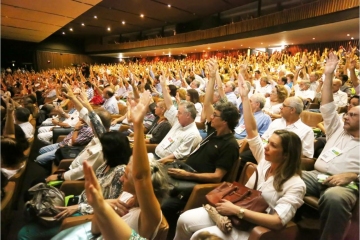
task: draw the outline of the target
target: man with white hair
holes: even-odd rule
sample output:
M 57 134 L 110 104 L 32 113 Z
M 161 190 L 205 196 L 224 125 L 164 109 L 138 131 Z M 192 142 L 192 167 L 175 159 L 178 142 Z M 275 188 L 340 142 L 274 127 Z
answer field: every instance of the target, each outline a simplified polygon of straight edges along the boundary
M 315 96 L 315 91 L 312 91 L 310 88 L 311 84 L 309 80 L 300 80 L 302 81 L 297 81 L 298 85 L 297 83 L 294 87 L 295 92 L 295 96 L 300 97 L 304 100 L 307 100 L 311 102 L 314 100 Z
M 334 79 L 332 85 L 332 90 L 334 102 L 337 108 L 346 106 L 348 101 L 348 97 L 347 93 L 341 91 L 340 89 L 342 85 L 342 81 L 339 79 Z M 323 84 L 323 81 L 319 80 L 320 84 L 317 90 L 317 97 L 321 98 L 321 92 Z
M 266 101 L 265 97 L 261 94 L 253 94 L 250 98 L 250 102 L 255 119 L 256 120 L 259 134 L 262 135 L 268 128 L 271 122 L 271 119 L 269 115 L 265 114 L 262 110 L 264 106 Z M 235 129 L 235 133 L 234 135 L 236 139 L 240 140 L 246 138 L 247 134 L 245 128 L 243 115 L 241 117 L 238 124 Z

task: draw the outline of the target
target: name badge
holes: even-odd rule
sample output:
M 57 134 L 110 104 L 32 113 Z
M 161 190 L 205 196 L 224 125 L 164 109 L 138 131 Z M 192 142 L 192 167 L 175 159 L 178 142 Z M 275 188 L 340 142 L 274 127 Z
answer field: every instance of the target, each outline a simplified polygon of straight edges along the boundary
M 161 144 L 161 147 L 165 149 L 169 147 L 174 141 L 171 137 L 167 137 L 169 138 L 163 140 Z
M 241 134 L 245 129 L 245 125 L 241 125 L 235 128 L 235 132 L 238 134 Z
M 321 154 L 320 158 L 324 161 L 327 162 L 331 161 L 333 159 L 338 156 L 342 154 L 342 151 L 339 149 L 335 147 L 332 147 L 332 148 L 325 152 L 326 153 Z

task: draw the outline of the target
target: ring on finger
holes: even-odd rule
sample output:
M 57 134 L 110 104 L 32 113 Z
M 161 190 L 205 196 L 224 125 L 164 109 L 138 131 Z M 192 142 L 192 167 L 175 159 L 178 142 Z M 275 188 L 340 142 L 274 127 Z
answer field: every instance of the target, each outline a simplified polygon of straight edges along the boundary
M 118 209 L 118 207 L 115 206 L 114 209 L 116 212 Z

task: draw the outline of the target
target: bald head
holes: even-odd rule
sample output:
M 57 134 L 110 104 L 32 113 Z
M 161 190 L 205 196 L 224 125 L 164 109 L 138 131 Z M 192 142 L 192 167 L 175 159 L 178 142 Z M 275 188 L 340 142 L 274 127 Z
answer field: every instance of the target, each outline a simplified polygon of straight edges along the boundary
M 335 79 L 333 80 L 332 89 L 333 93 L 335 93 L 339 90 L 342 85 L 342 81 L 339 79 Z
M 103 91 L 103 96 L 106 100 L 107 99 L 111 98 L 114 94 L 114 92 L 112 88 L 110 87 L 106 87 Z

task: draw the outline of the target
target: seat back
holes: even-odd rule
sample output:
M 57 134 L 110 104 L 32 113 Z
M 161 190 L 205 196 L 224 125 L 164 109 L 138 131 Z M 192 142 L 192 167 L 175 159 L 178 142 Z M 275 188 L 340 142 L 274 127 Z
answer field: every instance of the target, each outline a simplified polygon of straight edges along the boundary
M 244 167 L 241 174 L 239 179 L 238 182 L 245 185 L 249 179 L 256 169 L 257 167 L 257 165 L 253 163 L 249 162 L 247 162 Z
M 232 168 L 231 171 L 228 172 L 224 177 L 224 181 L 231 182 L 232 182 L 236 181 L 236 177 L 237 177 L 240 166 L 241 160 L 240 156 L 234 163 Z
M 125 115 L 127 112 L 127 106 L 122 104 L 123 103 L 118 103 L 119 114 L 121 115 Z
M 165 217 L 163 216 L 162 215 L 162 220 L 159 227 L 157 234 L 154 239 L 155 240 L 160 240 L 167 239 L 167 238 L 169 227 L 168 223 Z
M 316 125 L 324 120 L 323 119 L 321 113 L 317 113 L 308 111 L 303 111 L 300 116 L 302 122 L 310 127 L 314 128 L 318 126 Z

